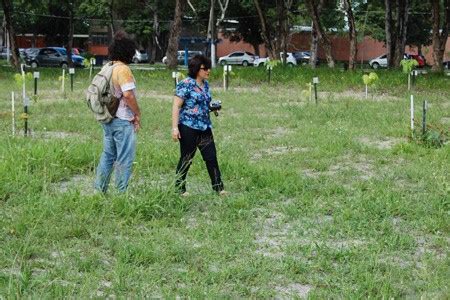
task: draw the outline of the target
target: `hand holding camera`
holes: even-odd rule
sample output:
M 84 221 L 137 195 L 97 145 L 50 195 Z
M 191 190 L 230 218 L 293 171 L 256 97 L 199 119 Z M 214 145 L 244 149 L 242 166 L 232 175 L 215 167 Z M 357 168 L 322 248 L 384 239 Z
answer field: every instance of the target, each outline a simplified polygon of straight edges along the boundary
M 219 115 L 218 112 L 222 108 L 220 100 L 214 100 L 210 102 L 209 107 L 209 111 L 214 113 L 216 117 Z

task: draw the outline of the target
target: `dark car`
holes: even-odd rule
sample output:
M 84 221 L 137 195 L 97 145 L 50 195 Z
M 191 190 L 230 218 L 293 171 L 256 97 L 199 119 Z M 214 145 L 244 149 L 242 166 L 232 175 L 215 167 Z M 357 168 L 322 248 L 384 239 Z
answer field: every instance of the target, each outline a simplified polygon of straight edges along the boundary
M 443 64 L 444 69 L 445 69 L 449 70 L 450 68 L 450 60 L 448 61 L 444 61 Z
M 310 59 L 311 55 L 310 51 L 296 51 L 298 52 L 293 52 L 294 57 L 296 60 L 297 64 L 301 65 L 302 64 L 308 64 Z
M 8 51 L 7 47 L 0 46 L 0 59 L 6 59 L 7 57 Z
M 185 55 L 185 51 L 184 50 L 181 50 L 177 51 L 177 63 L 180 64 L 184 64 Z M 201 55 L 203 54 L 202 51 L 189 50 L 188 53 L 188 61 L 196 55 Z M 162 60 L 163 64 L 167 64 L 167 56 L 164 56 Z
M 33 69 L 40 66 L 59 67 L 68 68 L 67 57 L 67 53 L 65 48 L 59 47 L 45 47 L 47 48 L 42 48 L 34 55 L 26 57 L 26 61 Z M 84 67 L 84 58 L 78 55 L 72 54 L 72 61 L 75 67 Z

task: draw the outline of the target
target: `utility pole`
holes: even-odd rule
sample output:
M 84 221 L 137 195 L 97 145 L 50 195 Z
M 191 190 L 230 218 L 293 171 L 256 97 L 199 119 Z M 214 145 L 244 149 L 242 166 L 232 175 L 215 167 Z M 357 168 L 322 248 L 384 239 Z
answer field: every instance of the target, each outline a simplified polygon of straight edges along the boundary
M 215 42 L 214 44 L 215 38 L 215 33 L 214 35 L 215 30 L 214 25 L 214 16 L 215 0 L 211 0 L 210 14 L 209 18 L 208 31 L 208 39 L 210 42 L 210 50 L 212 68 L 216 68 L 216 58 L 215 60 L 216 55 Z

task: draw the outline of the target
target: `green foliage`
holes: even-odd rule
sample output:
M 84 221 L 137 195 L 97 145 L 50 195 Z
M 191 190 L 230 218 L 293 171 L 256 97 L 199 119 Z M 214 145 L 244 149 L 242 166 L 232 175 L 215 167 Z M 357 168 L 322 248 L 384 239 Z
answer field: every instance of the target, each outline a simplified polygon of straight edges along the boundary
M 24 79 L 25 78 L 25 82 L 28 83 L 30 83 L 33 79 L 33 74 L 29 72 L 27 72 L 24 77 L 19 73 L 14 74 L 14 80 L 16 84 L 17 87 L 22 87 L 22 86 Z
M 268 59 L 264 62 L 264 66 L 265 65 L 267 69 L 270 68 L 272 69 L 278 66 L 282 65 L 282 64 L 281 60 L 276 59 L 274 60 Z
M 377 74 L 373 72 L 369 73 L 371 74 L 364 74 L 362 78 L 365 85 L 375 85 L 378 80 L 379 79 Z
M 414 59 L 404 59 L 400 61 L 400 65 L 402 66 L 403 73 L 410 74 L 413 69 L 419 65 L 417 61 Z

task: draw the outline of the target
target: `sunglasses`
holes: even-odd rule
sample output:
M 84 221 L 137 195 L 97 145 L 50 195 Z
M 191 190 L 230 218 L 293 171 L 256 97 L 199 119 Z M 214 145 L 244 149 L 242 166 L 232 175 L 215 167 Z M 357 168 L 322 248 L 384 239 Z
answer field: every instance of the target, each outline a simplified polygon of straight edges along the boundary
M 205 70 L 206 71 L 211 69 L 207 67 L 206 67 L 200 67 L 201 70 Z

